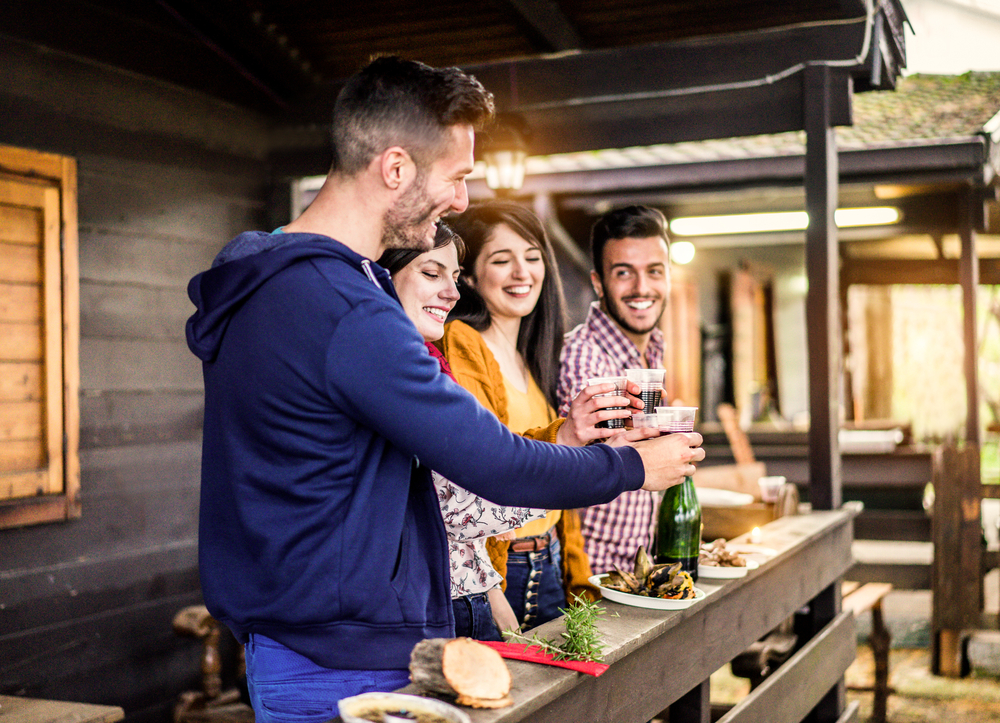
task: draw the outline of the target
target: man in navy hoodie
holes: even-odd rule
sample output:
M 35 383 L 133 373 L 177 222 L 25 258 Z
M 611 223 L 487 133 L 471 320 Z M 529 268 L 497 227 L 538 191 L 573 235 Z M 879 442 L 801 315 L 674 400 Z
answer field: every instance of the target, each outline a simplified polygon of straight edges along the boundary
M 246 647 L 248 685 L 258 721 L 324 721 L 337 715 L 337 699 L 369 690 L 389 691 L 406 685 L 410 650 L 422 638 L 453 636 L 447 540 L 428 470 L 434 469 L 461 486 L 499 504 L 564 509 L 607 502 L 628 489 L 662 489 L 680 482 L 704 455 L 699 434 L 579 448 L 536 442 L 513 435 L 469 394 L 444 376 L 399 304 L 387 273 L 371 261 L 387 248 L 430 249 L 439 217 L 468 206 L 465 177 L 473 168 L 474 129 L 492 116 L 492 96 L 473 78 L 456 69 L 438 69 L 395 58 L 381 58 L 348 81 L 337 100 L 333 118 L 334 165 L 316 199 L 302 215 L 277 233 L 244 232 L 225 247 L 211 268 L 192 279 L 188 292 L 197 309 L 187 324 L 188 346 L 204 362 L 205 404 L 200 521 L 200 569 L 205 605 Z

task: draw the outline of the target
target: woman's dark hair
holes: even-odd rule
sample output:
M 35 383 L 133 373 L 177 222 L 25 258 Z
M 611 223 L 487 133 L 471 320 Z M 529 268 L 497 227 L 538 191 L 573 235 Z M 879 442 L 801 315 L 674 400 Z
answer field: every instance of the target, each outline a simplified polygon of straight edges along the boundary
M 557 391 L 559 368 L 559 359 L 565 328 L 565 307 L 561 284 L 552 248 L 540 220 L 532 211 L 513 202 L 494 200 L 473 205 L 461 215 L 448 219 L 454 229 L 466 243 L 468 256 L 464 264 L 460 285 L 461 298 L 449 316 L 450 320 L 460 319 L 481 333 L 493 322 L 484 301 L 478 292 L 462 280 L 473 277 L 476 261 L 486 243 L 490 241 L 497 226 L 504 225 L 541 251 L 546 275 L 536 307 L 521 321 L 516 347 L 530 372 L 551 406 L 558 409 Z
M 419 256 L 426 252 L 414 249 L 387 249 L 379 258 L 376 263 L 384 268 L 393 276 Z M 459 264 L 463 261 L 466 251 L 462 238 L 444 223 L 439 221 L 436 231 L 432 250 L 444 247 L 450 244 L 454 244 L 457 252 Z

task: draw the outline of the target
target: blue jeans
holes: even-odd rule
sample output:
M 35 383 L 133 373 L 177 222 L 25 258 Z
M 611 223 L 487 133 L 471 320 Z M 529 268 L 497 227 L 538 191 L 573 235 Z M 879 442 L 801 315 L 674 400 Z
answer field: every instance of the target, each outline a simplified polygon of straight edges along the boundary
M 511 605 L 518 621 L 525 630 L 561 616 L 559 609 L 568 607 L 563 585 L 561 565 L 561 550 L 558 538 L 554 537 L 548 548 L 534 552 L 508 552 L 505 596 Z
M 452 599 L 457 637 L 469 637 L 477 640 L 496 641 L 502 641 L 503 639 L 493 617 L 491 607 L 486 593 L 480 593 Z
M 249 642 L 245 645 L 247 684 L 256 723 L 322 723 L 340 715 L 337 704 L 340 699 L 367 692 L 392 692 L 409 684 L 409 671 L 405 669 L 371 670 L 342 670 L 325 668 L 269 638 L 251 633 Z

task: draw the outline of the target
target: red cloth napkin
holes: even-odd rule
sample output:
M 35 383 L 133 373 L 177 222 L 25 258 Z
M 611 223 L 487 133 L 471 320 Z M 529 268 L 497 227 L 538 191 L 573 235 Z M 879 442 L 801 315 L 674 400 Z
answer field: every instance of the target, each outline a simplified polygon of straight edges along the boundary
M 525 644 L 493 641 L 477 641 L 496 650 L 502 657 L 512 659 L 567 668 L 590 675 L 599 676 L 608 669 L 609 665 L 600 663 L 574 660 L 555 660 L 553 654 L 545 652 L 538 646 Z

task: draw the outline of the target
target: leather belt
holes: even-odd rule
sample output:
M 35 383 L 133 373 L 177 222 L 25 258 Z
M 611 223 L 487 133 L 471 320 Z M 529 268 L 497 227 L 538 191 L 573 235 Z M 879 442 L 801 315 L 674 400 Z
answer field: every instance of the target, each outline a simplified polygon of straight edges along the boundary
M 554 531 L 550 531 L 542 535 L 515 539 L 510 544 L 509 551 L 514 552 L 535 552 L 547 549 L 550 545 L 553 539 Z

